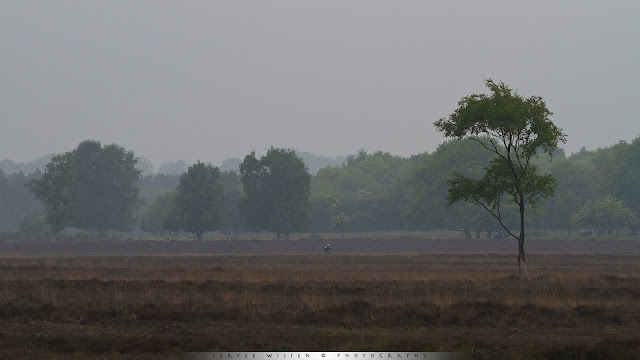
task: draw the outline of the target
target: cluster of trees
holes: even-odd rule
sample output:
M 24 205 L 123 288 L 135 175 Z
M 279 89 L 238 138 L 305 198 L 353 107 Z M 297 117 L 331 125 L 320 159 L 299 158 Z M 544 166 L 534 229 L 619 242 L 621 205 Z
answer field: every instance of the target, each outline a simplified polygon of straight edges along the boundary
M 179 231 L 192 234 L 200 240 L 206 231 L 269 231 L 288 238 L 291 232 L 362 231 L 415 229 L 459 229 L 468 237 L 486 232 L 487 236 L 512 237 L 519 241 L 519 261 L 524 264 L 525 228 L 561 230 L 590 228 L 600 236 L 630 230 L 635 234 L 639 230 L 640 189 L 640 138 L 593 151 L 584 149 L 567 157 L 558 146 L 566 137 L 549 119 L 551 114 L 541 97 L 523 98 L 505 85 L 488 80 L 486 84 L 491 93 L 464 97 L 451 115 L 436 122 L 436 128 L 452 139 L 439 145 L 435 151 L 404 158 L 380 151 L 369 153 L 363 150 L 349 156 L 339 165 L 331 165 L 333 160 L 301 153 L 318 164 L 329 163 L 312 175 L 300 154 L 292 150 L 272 148 L 259 159 L 253 151 L 243 159 L 227 159 L 223 171 L 207 163 L 198 162 L 189 167 L 183 162 L 166 163 L 162 173 L 154 173 L 152 164 L 115 144 L 103 146 L 98 141 L 84 141 L 73 151 L 51 157 L 43 173 L 5 175 L 0 171 L 0 230 L 13 231 L 19 226 L 23 231 L 37 231 L 47 224 L 54 236 L 68 225 L 102 233 L 140 229 L 147 232 Z
M 265 230 L 275 232 L 279 239 L 283 233 L 288 240 L 290 232 L 303 231 L 307 229 L 311 219 L 311 205 L 309 201 L 311 177 L 306 166 L 301 158 L 292 150 L 272 148 L 258 160 L 254 151 L 247 155 L 240 165 L 240 173 L 244 192 L 244 196 L 240 204 L 240 211 L 248 229 L 255 231 Z
M 253 151 L 239 164 L 239 174 L 233 171 L 222 171 L 210 164 L 198 162 L 190 167 L 178 178 L 177 190 L 169 190 L 162 193 L 143 215 L 141 228 L 146 231 L 159 231 L 168 230 L 195 234 L 196 239 L 201 240 L 204 233 L 208 231 L 238 231 L 242 229 L 253 231 L 268 231 L 276 233 L 279 239 L 283 234 L 286 239 L 291 232 L 307 230 L 311 219 L 311 205 L 309 201 L 311 176 L 301 158 L 292 150 L 272 148 L 259 160 Z
M 155 198 L 142 214 L 140 224 L 141 230 L 156 232 L 168 230 L 194 234 L 199 241 L 205 232 L 241 227 L 255 231 L 271 231 L 288 238 L 291 232 L 306 230 L 311 218 L 311 206 L 309 202 L 311 176 L 301 158 L 292 150 L 272 148 L 261 159 L 257 159 L 254 152 L 250 153 L 240 165 L 240 177 L 233 171 L 222 172 L 211 164 L 198 161 L 179 176 L 171 174 L 148 175 L 141 179 L 141 170 L 136 167 L 137 159 L 132 152 L 114 144 L 103 146 L 97 141 L 84 141 L 74 150 L 61 155 L 53 156 L 42 175 L 21 184 L 24 189 L 25 185 L 41 203 L 44 214 L 34 213 L 23 221 L 25 228 L 34 229 L 47 223 L 55 241 L 57 233 L 69 226 L 91 230 L 103 234 L 113 231 L 131 231 L 137 222 L 137 211 L 142 203 L 139 185 L 145 186 L 146 192 Z
M 312 179 L 311 190 L 311 200 L 313 212 L 311 231 L 316 232 L 325 232 L 335 228 L 341 231 L 366 231 L 399 230 L 406 228 L 401 213 L 402 206 L 406 200 L 408 185 L 406 181 L 407 172 L 416 158 L 406 159 L 380 151 L 369 154 L 361 149 L 357 154 L 348 156 L 344 163 L 340 166 L 322 168 Z
M 435 151 L 404 158 L 380 151 L 368 153 L 363 150 L 347 157 L 342 165 L 322 168 L 310 178 L 309 200 L 311 209 L 306 219 L 308 226 L 295 228 L 315 232 L 340 231 L 344 232 L 415 229 L 454 229 L 463 231 L 469 237 L 486 233 L 490 236 L 508 236 L 495 219 L 480 207 L 464 202 L 448 205 L 448 180 L 456 173 L 473 178 L 481 178 L 485 167 L 492 157 L 475 139 L 451 139 L 439 145 Z M 571 228 L 572 233 L 584 228 L 606 235 L 607 231 L 599 232 L 597 222 L 592 218 L 576 217 L 580 210 L 595 203 L 606 196 L 612 196 L 636 217 L 640 209 L 640 193 L 633 190 L 640 188 L 640 137 L 630 142 L 620 142 L 610 147 L 593 150 L 584 149 L 567 157 L 560 148 L 553 153 L 553 162 L 546 157 L 532 158 L 540 172 L 552 174 L 557 184 L 554 197 L 539 199 L 536 211 L 528 211 L 526 221 L 527 228 L 558 230 Z M 180 175 L 159 173 L 139 177 L 132 187 L 139 188 L 137 206 L 127 213 L 132 217 L 126 226 L 113 226 L 109 224 L 93 228 L 87 223 L 84 228 L 98 230 L 107 227 L 111 230 L 138 228 L 143 231 L 157 233 L 168 230 L 164 222 L 177 191 Z M 44 206 L 25 185 L 44 176 L 39 170 L 27 175 L 20 173 L 8 175 L 0 172 L 0 231 L 11 232 L 21 230 L 20 225 L 24 219 L 23 230 L 36 231 L 44 213 Z M 239 171 L 228 170 L 219 172 L 227 211 L 223 230 L 230 232 L 252 231 L 261 228 L 247 224 L 240 212 L 242 197 L 245 192 Z M 518 210 L 515 206 L 504 204 L 502 208 L 503 220 L 511 229 L 518 226 Z M 616 225 L 615 233 L 639 230 L 638 223 L 631 216 L 627 222 Z M 50 161 L 52 175 L 61 159 Z M 68 226 L 82 225 L 80 221 L 69 219 Z M 287 236 L 284 228 L 281 234 Z

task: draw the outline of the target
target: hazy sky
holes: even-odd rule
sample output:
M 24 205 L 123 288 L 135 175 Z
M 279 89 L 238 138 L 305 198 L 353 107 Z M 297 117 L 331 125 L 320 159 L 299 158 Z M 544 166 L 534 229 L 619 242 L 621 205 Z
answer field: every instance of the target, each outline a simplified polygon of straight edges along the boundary
M 157 163 L 180 159 L 190 162 L 200 159 L 218 164 L 226 157 L 243 157 L 253 149 L 262 155 L 270 145 L 330 156 L 353 154 L 359 149 L 380 150 L 403 156 L 434 150 L 444 139 L 433 127 L 433 122 L 452 113 L 462 96 L 486 92 L 483 79 L 502 80 L 525 97 L 541 95 L 554 115 L 552 120 L 569 135 L 565 148 L 570 154 L 584 146 L 591 150 L 640 136 L 640 1 L 212 1 L 43 1 L 1 0 L 0 9 L 0 157 L 27 162 L 41 155 L 72 150 L 84 138 L 119 144 Z

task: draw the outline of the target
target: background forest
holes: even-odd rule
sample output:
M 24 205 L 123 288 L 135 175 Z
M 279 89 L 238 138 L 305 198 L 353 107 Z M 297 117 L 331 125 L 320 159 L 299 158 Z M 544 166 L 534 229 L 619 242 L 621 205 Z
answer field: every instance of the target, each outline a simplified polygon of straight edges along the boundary
M 381 151 L 370 153 L 362 150 L 346 157 L 328 158 L 306 153 L 296 153 L 304 162 L 311 176 L 310 196 L 311 214 L 308 232 L 351 232 L 409 230 L 461 230 L 468 238 L 486 232 L 490 236 L 504 236 L 496 221 L 478 207 L 463 203 L 448 206 L 446 179 L 456 172 L 472 177 L 479 176 L 490 155 L 485 151 L 480 151 L 477 142 L 470 140 L 452 140 L 440 144 L 435 151 L 404 158 Z M 557 186 L 554 197 L 540 201 L 535 212 L 528 212 L 528 228 L 538 230 L 562 230 L 576 233 L 581 229 L 592 229 L 597 235 L 636 233 L 638 228 L 637 216 L 640 207 L 640 136 L 629 143 L 623 141 L 611 146 L 594 150 L 583 149 L 568 156 L 561 150 L 555 152 L 552 159 L 542 157 L 535 159 L 542 173 L 550 173 L 556 178 Z M 17 164 L 10 160 L 0 160 L 0 232 L 47 233 L 41 202 L 36 199 L 26 184 L 41 177 L 52 156 L 46 156 L 26 164 Z M 180 175 L 186 172 L 189 165 L 182 161 L 164 163 L 156 169 L 149 160 L 137 157 L 136 167 L 140 173 L 137 183 L 140 201 L 136 208 L 133 226 L 124 232 L 164 233 L 164 219 L 170 211 L 169 206 L 179 184 Z M 222 185 L 227 212 L 223 231 L 227 233 L 246 232 L 239 210 L 244 191 L 239 172 L 240 159 L 226 159 L 221 166 L 218 181 Z M 622 222 L 616 222 L 624 212 L 629 218 Z M 603 219 L 608 213 L 613 219 Z M 603 214 L 597 213 L 599 205 Z

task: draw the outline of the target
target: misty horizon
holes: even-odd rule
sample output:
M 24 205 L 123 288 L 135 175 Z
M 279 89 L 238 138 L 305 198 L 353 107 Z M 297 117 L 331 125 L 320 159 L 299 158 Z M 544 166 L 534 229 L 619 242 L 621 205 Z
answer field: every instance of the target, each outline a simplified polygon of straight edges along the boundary
M 254 149 L 249 151 L 242 155 L 227 157 L 217 162 L 202 158 L 199 158 L 191 162 L 184 159 L 172 159 L 161 161 L 155 161 L 148 157 L 134 151 L 136 158 L 142 158 L 150 161 L 153 165 L 156 172 L 160 166 L 175 163 L 182 161 L 188 166 L 198 161 L 208 163 L 221 168 L 227 161 L 236 159 L 242 161 L 251 151 L 255 151 L 257 156 L 265 155 L 269 148 L 262 150 L 261 152 Z M 367 150 L 369 149 L 359 149 L 349 153 L 335 156 L 314 153 L 298 149 L 281 147 L 273 145 L 273 147 L 293 150 L 300 155 L 305 154 L 324 159 L 330 159 L 339 162 L 344 161 L 349 155 L 357 155 L 358 151 L 363 150 L 370 154 L 380 151 L 384 153 L 389 153 L 393 156 L 398 156 L 403 158 L 407 158 L 425 153 L 426 151 L 419 153 L 406 155 L 406 156 L 392 153 L 383 149 Z M 29 160 L 21 161 L 10 158 L 0 158 L 0 162 L 8 160 L 13 162 L 16 165 L 21 165 L 33 163 L 63 153 L 46 153 L 37 156 Z M 611 144 L 598 147 L 599 148 L 587 148 L 585 145 L 576 151 L 569 153 L 564 146 L 559 146 L 558 149 L 564 151 L 566 158 L 583 150 L 592 151 L 613 146 L 621 141 L 627 140 L 620 140 Z M 630 141 L 640 136 L 640 135 L 631 138 Z M 435 149 L 436 145 L 432 151 L 427 152 L 432 153 Z M 74 148 L 67 150 L 71 152 Z M 108 145 L 108 143 L 103 143 L 103 145 Z M 443 142 L 450 141 L 445 139 Z M 132 149 L 124 149 L 129 151 Z M 86 139 L 89 140 L 96 140 L 94 139 Z
M 541 96 L 554 114 L 550 119 L 568 135 L 566 154 L 609 146 L 621 140 L 630 141 L 640 134 L 640 66 L 640 48 L 632 45 L 640 29 L 640 2 L 596 3 L 541 1 L 523 3 L 466 1 L 450 3 L 391 3 L 379 1 L 302 3 L 298 2 L 256 3 L 221 2 L 188 4 L 166 1 L 116 2 L 100 3 L 59 0 L 36 3 L 0 2 L 0 47 L 3 55 L 0 88 L 0 117 L 4 126 L 0 136 L 0 157 L 24 163 L 45 154 L 69 151 L 86 138 L 106 144 L 115 143 L 157 164 L 179 160 L 192 163 L 198 159 L 219 165 L 224 159 L 264 151 L 272 145 L 329 157 L 378 150 L 405 157 L 433 150 L 445 140 L 432 123 L 450 114 L 463 96 L 485 92 L 484 79 L 501 80 L 524 97 Z

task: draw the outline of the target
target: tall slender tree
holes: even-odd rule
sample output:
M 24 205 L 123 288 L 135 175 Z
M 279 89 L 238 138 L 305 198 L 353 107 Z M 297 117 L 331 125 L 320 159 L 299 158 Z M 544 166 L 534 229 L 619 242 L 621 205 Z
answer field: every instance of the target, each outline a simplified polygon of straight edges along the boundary
M 538 198 L 547 198 L 553 195 L 556 185 L 555 179 L 549 174 L 540 174 L 532 160 L 534 156 L 546 154 L 550 157 L 560 142 L 566 142 L 566 136 L 549 118 L 552 114 L 541 97 L 533 96 L 526 99 L 515 92 L 502 82 L 497 83 L 490 79 L 485 82 L 492 95 L 476 94 L 464 97 L 459 103 L 459 107 L 447 118 L 440 119 L 434 123 L 435 127 L 447 137 L 476 139 L 478 146 L 492 153 L 494 157 L 485 168 L 484 176 L 476 180 L 456 173 L 448 182 L 448 204 L 464 201 L 480 205 L 496 218 L 506 232 L 518 242 L 518 265 L 520 277 L 526 276 L 525 241 L 525 211 L 527 203 L 535 207 Z M 504 222 L 501 206 L 506 199 L 517 205 L 520 215 L 519 231 L 511 230 Z M 487 141 L 481 141 L 477 136 L 485 137 Z

